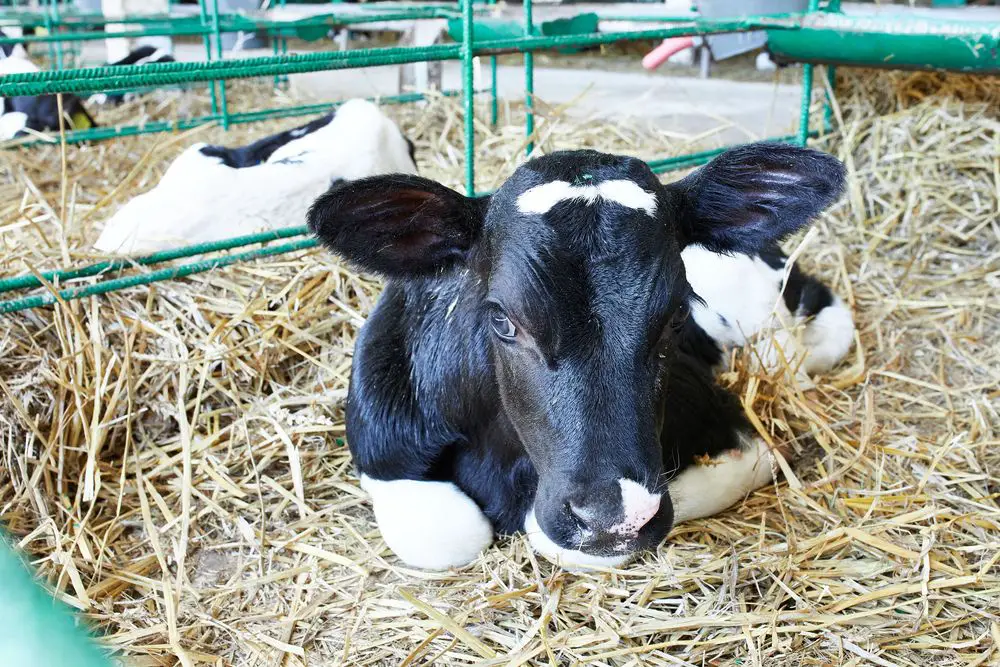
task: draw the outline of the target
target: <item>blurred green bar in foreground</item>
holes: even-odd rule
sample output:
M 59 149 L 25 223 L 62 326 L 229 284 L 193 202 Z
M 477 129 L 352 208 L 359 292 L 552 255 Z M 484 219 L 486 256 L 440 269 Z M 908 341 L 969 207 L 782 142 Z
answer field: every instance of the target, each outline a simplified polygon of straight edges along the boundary
M 11 547 L 7 535 L 0 530 L 0 665 L 15 667 L 110 667 L 110 662 L 106 659 L 74 617 L 69 608 L 53 599 L 34 579 Z

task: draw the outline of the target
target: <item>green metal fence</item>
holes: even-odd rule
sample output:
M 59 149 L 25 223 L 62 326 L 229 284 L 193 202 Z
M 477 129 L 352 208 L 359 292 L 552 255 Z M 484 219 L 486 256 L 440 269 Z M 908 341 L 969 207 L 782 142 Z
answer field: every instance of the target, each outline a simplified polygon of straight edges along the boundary
M 218 12 L 218 0 L 202 0 L 198 17 L 135 17 L 122 19 L 66 12 L 0 12 L 0 20 L 14 16 L 25 25 L 45 26 L 48 34 L 28 39 L 49 44 L 108 36 L 102 32 L 87 32 L 113 22 L 135 25 L 134 34 L 199 35 L 204 39 L 207 61 L 53 70 L 4 77 L 0 82 L 0 96 L 133 90 L 148 87 L 209 82 L 213 90 L 212 114 L 180 121 L 74 131 L 58 139 L 69 142 L 108 139 L 120 136 L 185 129 L 209 123 L 231 124 L 323 112 L 335 105 L 311 105 L 231 114 L 225 95 L 226 80 L 393 64 L 454 60 L 462 63 L 462 94 L 465 113 L 465 191 L 470 195 L 482 195 L 476 190 L 473 66 L 475 56 L 493 57 L 491 120 L 496 120 L 496 54 L 524 53 L 526 122 L 525 129 L 529 154 L 534 148 L 534 75 L 532 54 L 540 50 L 766 29 L 778 55 L 787 60 L 804 60 L 800 123 L 796 134 L 771 139 L 805 145 L 809 139 L 814 65 L 816 61 L 893 67 L 892 58 L 879 51 L 879 44 L 905 44 L 908 64 L 991 73 L 999 72 L 1000 26 L 985 22 L 939 21 L 929 28 L 924 21 L 905 17 L 857 18 L 838 14 L 839 2 L 811 0 L 805 13 L 707 20 L 688 16 L 650 16 L 614 17 L 618 20 L 663 23 L 659 28 L 603 33 L 549 36 L 539 35 L 532 14 L 532 0 L 524 0 L 524 35 L 475 41 L 476 22 L 488 21 L 489 5 L 466 0 L 457 5 L 371 3 L 346 13 L 333 3 L 330 12 L 296 21 L 265 20 Z M 0 302 L 2 314 L 193 274 L 236 262 L 307 248 L 315 244 L 304 226 L 174 251 L 48 272 L 42 281 L 31 275 L 0 279 L 0 293 L 33 288 L 44 289 L 44 293 Z M 427 46 L 391 47 L 297 54 L 277 53 L 269 57 L 222 59 L 220 35 L 230 30 L 267 31 L 280 37 L 368 23 L 459 17 L 462 27 L 462 42 Z M 655 173 L 703 165 L 721 149 L 649 161 Z M 136 269 L 202 255 L 201 260 L 142 273 Z M 384 98 L 382 102 L 407 102 L 422 99 L 421 93 Z M 280 240 L 284 243 L 223 255 L 218 253 Z M 95 285 L 67 286 L 70 281 L 101 278 Z M 942 49 L 950 58 L 939 63 L 933 54 Z M 823 58 L 823 43 L 832 46 L 828 59 Z

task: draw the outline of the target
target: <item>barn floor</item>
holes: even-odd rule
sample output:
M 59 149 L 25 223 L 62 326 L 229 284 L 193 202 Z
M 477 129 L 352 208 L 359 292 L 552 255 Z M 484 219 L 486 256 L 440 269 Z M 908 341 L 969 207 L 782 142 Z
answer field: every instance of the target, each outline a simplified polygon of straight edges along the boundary
M 817 223 L 802 247 L 802 261 L 830 281 L 856 311 L 861 346 L 839 372 L 807 389 L 749 373 L 741 355 L 723 381 L 737 391 L 768 437 L 799 452 L 784 479 L 718 517 L 679 526 L 658 551 L 620 571 L 574 576 L 535 557 L 521 538 L 500 541 L 467 568 L 440 575 L 409 571 L 386 550 L 353 475 L 343 436 L 342 407 L 353 339 L 380 286 L 317 250 L 0 319 L 0 517 L 60 599 L 85 613 L 110 649 L 130 665 L 890 665 L 984 665 L 1000 663 L 1000 218 L 1000 83 L 996 79 L 858 72 L 842 74 L 835 132 L 818 143 L 847 161 L 851 183 L 846 199 Z M 115 143 L 0 153 L 0 274 L 82 262 L 108 211 L 151 184 L 183 146 L 198 138 L 237 142 L 293 123 L 288 122 L 127 139 Z M 684 152 L 704 140 L 645 123 L 594 124 L 542 104 L 541 149 L 590 146 L 647 157 Z M 456 186 L 461 178 L 461 124 L 456 100 L 438 99 L 426 107 L 391 110 L 417 146 L 421 172 Z M 516 164 L 523 141 L 519 106 L 503 106 L 501 130 L 479 124 L 481 187 L 491 187 Z M 145 103 L 150 114 L 169 114 L 203 105 L 204 99 L 173 98 Z M 234 97 L 249 105 L 264 106 L 248 92 Z

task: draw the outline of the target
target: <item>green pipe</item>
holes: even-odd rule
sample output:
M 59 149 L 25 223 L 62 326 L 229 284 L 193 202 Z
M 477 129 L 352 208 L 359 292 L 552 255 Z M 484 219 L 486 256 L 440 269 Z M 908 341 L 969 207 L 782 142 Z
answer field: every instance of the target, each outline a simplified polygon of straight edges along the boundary
M 229 22 L 245 25 L 252 25 L 258 28 L 306 25 L 327 22 L 346 23 L 441 18 L 453 18 L 461 15 L 457 5 L 408 7 L 389 3 L 369 3 L 368 6 L 380 9 L 367 9 L 362 13 L 340 14 L 336 13 L 320 14 L 292 20 L 259 19 L 236 13 L 220 13 L 220 19 L 225 26 Z M 139 15 L 116 17 L 106 17 L 100 14 L 65 14 L 60 16 L 55 25 L 82 28 L 102 27 L 111 24 L 133 24 L 140 25 L 197 23 L 197 16 Z M 6 20 L 15 22 L 24 27 L 45 27 L 48 19 L 45 13 L 24 14 L 20 16 L 10 16 L 0 12 L 0 21 Z M 25 40 L 32 40 L 33 36 L 25 36 Z
M 216 51 L 216 55 L 219 61 L 223 61 L 223 48 L 219 23 L 218 0 L 213 0 L 212 15 L 212 24 L 213 36 L 215 40 Z M 217 82 L 213 82 L 213 88 L 218 83 L 220 93 L 219 98 L 220 111 L 222 126 L 224 130 L 228 130 L 230 125 L 226 86 L 226 80 L 221 80 Z
M 496 127 L 498 120 L 498 99 L 497 88 L 498 60 L 496 56 L 490 56 L 491 81 L 490 86 L 490 107 L 491 111 L 490 118 L 491 127 Z M 487 0 L 491 8 L 495 6 L 497 0 Z
M 918 19 L 899 15 L 855 16 L 823 12 L 804 17 L 802 29 L 793 31 L 767 30 L 769 50 L 777 62 L 796 62 L 886 68 L 900 70 L 937 70 L 987 74 L 1000 74 L 1000 25 L 985 21 L 960 21 L 941 19 Z
M 534 149 L 534 142 L 530 140 L 534 133 L 535 126 L 534 119 L 534 67 L 533 56 L 532 52 L 525 52 L 524 57 L 525 85 L 525 128 L 527 141 L 526 148 L 526 155 L 530 156 Z M 524 0 L 524 33 L 527 38 L 532 37 L 534 32 L 532 6 L 532 0 Z
M 812 86 L 813 84 L 813 64 L 808 63 L 803 66 L 802 89 L 802 94 L 798 135 L 798 143 L 802 146 L 806 146 L 808 142 Z
M 208 30 L 208 17 L 206 5 L 207 0 L 199 0 L 199 15 L 202 29 L 207 31 L 203 33 L 203 43 L 206 53 L 206 57 L 208 61 L 212 61 L 211 41 Z M 216 81 L 211 80 L 209 86 L 211 106 L 211 110 L 213 117 L 217 117 L 219 112 L 216 85 Z M 82 77 L 87 78 L 86 73 Z M 104 69 L 102 68 L 92 68 L 95 69 Z
M 80 627 L 70 610 L 63 604 L 52 599 L 41 585 L 35 582 L 31 574 L 11 547 L 6 534 L 0 530 L 0 580 L 3 592 L 0 607 L 0 665 L 32 667 L 37 666 L 110 667 L 110 663 Z
M 98 141 L 121 137 L 187 130 L 220 121 L 217 115 L 209 115 L 195 118 L 172 121 L 152 121 L 139 125 L 102 127 L 66 132 L 64 138 L 67 143 L 78 143 L 86 141 Z M 240 124 L 272 119 L 288 118 L 314 114 L 325 113 L 340 106 L 344 102 L 335 102 L 284 107 L 230 114 L 230 125 Z M 366 98 L 370 101 L 382 104 L 398 104 L 424 100 L 425 96 L 420 93 L 406 93 L 400 95 Z M 51 141 L 35 138 L 24 140 L 11 140 L 0 146 L 10 148 L 35 145 L 41 143 L 58 143 L 64 137 L 53 137 Z M 459 95 L 461 91 L 445 91 L 439 94 L 448 97 Z
M 201 63 L 181 62 L 90 68 L 57 72 L 49 71 L 8 75 L 0 83 L 0 96 L 51 94 L 61 92 L 111 91 L 143 85 L 162 85 L 221 79 L 269 76 L 278 73 L 295 73 L 425 61 L 457 59 L 462 57 L 462 45 L 443 44 L 421 47 L 396 47 L 239 59 Z M 791 24 L 782 25 L 771 20 L 758 21 L 750 18 L 719 21 L 698 21 L 689 26 L 609 33 L 526 37 L 485 41 L 472 49 L 472 55 L 491 55 L 504 53 L 527 52 L 569 46 L 590 46 L 626 41 L 652 40 L 694 34 L 700 35 L 778 27 L 791 28 Z
M 465 144 L 465 177 L 467 194 L 471 196 L 475 191 L 475 172 L 474 95 L 473 63 L 474 53 L 474 31 L 473 0 L 464 0 L 463 9 L 463 41 L 461 46 L 463 77 L 463 88 Z
M 825 68 L 826 72 L 827 84 L 824 97 L 824 132 L 829 133 L 833 131 L 833 102 L 832 97 L 835 91 L 836 85 L 836 67 L 828 64 Z
M 95 276 L 103 273 L 140 266 L 147 266 L 187 257 L 215 252 L 307 234 L 309 229 L 304 226 L 273 230 L 159 252 L 134 258 L 117 259 L 95 263 L 78 269 L 40 272 L 40 276 L 47 282 L 57 282 L 63 284 L 71 280 Z M 21 289 L 41 287 L 44 283 L 32 273 L 10 278 L 0 279 L 0 293 Z
M 145 274 L 113 279 L 88 286 L 65 289 L 58 292 L 59 298 L 65 301 L 79 299 L 163 281 L 175 279 L 209 271 L 236 263 L 312 248 L 319 243 L 313 238 L 304 238 L 292 242 L 190 263 L 171 268 L 162 269 Z M 56 303 L 59 299 L 52 293 L 0 302 L 0 314 L 9 313 Z

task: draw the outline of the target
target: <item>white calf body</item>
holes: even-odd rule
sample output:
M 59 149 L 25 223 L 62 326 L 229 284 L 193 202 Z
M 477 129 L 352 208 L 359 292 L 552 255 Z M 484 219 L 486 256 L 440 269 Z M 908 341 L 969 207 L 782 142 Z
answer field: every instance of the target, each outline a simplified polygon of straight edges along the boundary
M 279 147 L 263 164 L 238 169 L 227 166 L 217 158 L 204 155 L 199 151 L 205 144 L 193 144 L 173 162 L 153 189 L 132 199 L 109 220 L 95 245 L 96 250 L 107 253 L 138 254 L 304 224 L 307 209 L 317 197 L 326 191 L 333 179 L 353 180 L 368 176 L 391 173 L 417 173 L 406 141 L 397 126 L 372 103 L 362 100 L 353 100 L 340 107 L 329 124 Z

